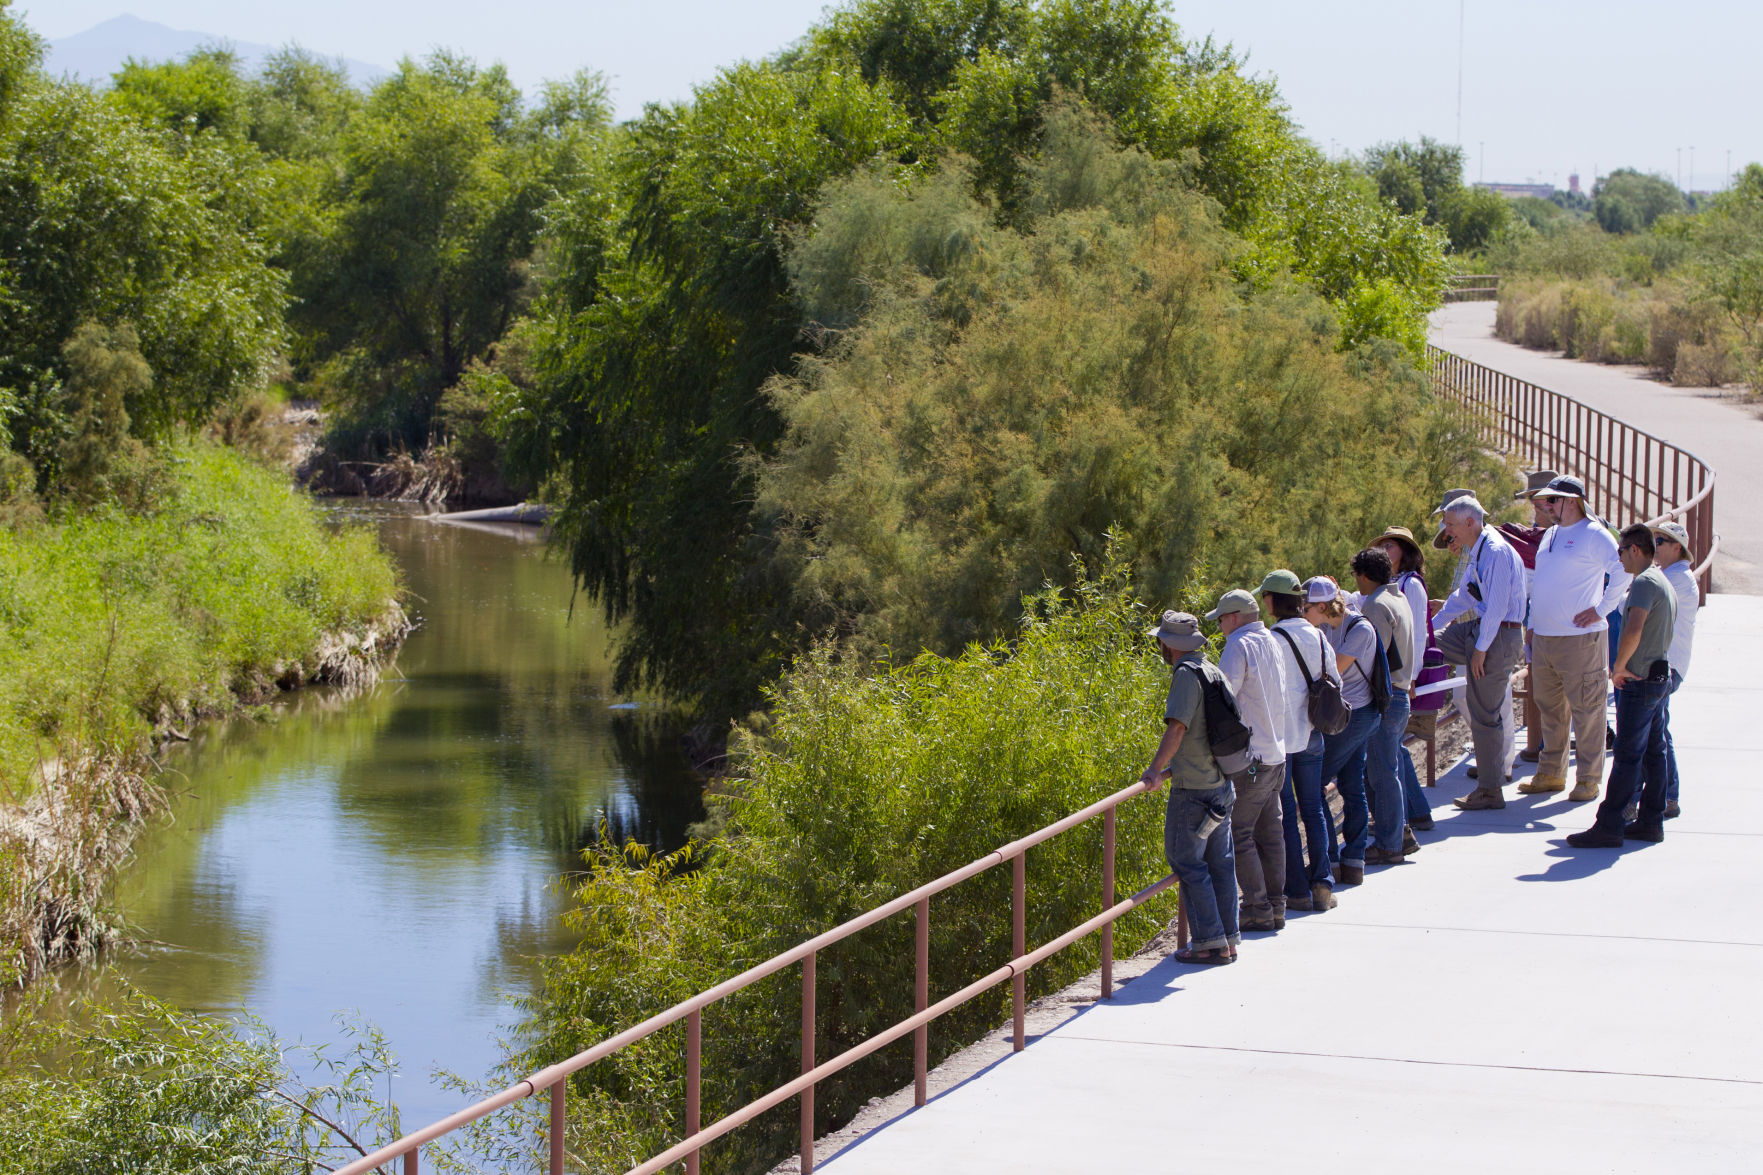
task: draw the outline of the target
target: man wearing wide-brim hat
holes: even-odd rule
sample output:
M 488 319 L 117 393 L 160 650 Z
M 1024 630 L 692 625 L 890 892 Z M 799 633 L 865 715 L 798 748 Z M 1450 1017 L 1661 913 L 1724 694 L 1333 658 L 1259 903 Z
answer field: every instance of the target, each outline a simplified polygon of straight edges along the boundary
M 1531 687 L 1541 727 L 1542 748 L 1536 775 L 1519 786 L 1525 794 L 1549 794 L 1565 791 L 1570 727 L 1578 743 L 1575 758 L 1576 782 L 1568 799 L 1581 803 L 1596 799 L 1602 787 L 1605 763 L 1606 702 L 1608 695 L 1608 614 L 1619 607 L 1632 577 L 1623 570 L 1616 539 L 1602 523 L 1586 515 L 1584 485 L 1577 477 L 1559 476 L 1532 494 L 1532 501 L 1553 523 L 1539 540 L 1532 583 L 1529 626 L 1532 632 Z
M 1695 623 L 1700 601 L 1700 593 L 1692 565 L 1695 557 L 1686 528 L 1679 522 L 1669 521 L 1651 526 L 1655 539 L 1655 562 L 1662 570 L 1678 601 L 1678 606 L 1672 638 L 1667 656 L 1670 666 L 1670 690 L 1666 704 L 1668 714 L 1671 695 L 1677 691 L 1687 673 L 1692 651 Z M 1673 818 L 1680 814 L 1678 770 L 1668 716 L 1666 727 L 1667 784 L 1665 818 Z
M 1464 693 L 1479 774 L 1477 788 L 1453 802 L 1465 810 L 1503 808 L 1508 726 L 1503 713 L 1511 674 L 1520 657 L 1526 601 L 1523 563 L 1514 549 L 1487 521 L 1487 511 L 1473 494 L 1448 499 L 1440 507 L 1444 526 L 1465 562 L 1462 584 L 1440 605 L 1434 621 L 1448 625 L 1437 637 L 1447 663 L 1466 665 L 1468 678 Z
M 1166 701 L 1164 732 L 1152 760 L 1139 781 L 1148 788 L 1158 787 L 1166 770 L 1169 776 L 1170 792 L 1165 821 L 1165 851 L 1169 865 L 1180 880 L 1180 900 L 1187 913 L 1192 942 L 1176 957 L 1183 962 L 1218 964 L 1233 962 L 1239 937 L 1237 890 L 1230 818 L 1235 792 L 1213 756 L 1206 718 L 1202 673 L 1218 673 L 1202 656 L 1206 641 L 1193 614 L 1165 610 L 1158 625 L 1149 631 L 1166 663 L 1172 667 L 1172 681 Z

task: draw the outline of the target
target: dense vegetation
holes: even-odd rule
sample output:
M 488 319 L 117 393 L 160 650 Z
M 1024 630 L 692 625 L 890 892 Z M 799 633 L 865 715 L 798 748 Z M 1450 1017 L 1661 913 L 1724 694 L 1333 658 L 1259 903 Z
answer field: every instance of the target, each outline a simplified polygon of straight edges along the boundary
M 1647 364 L 1662 378 L 1696 387 L 1745 382 L 1753 389 L 1763 386 L 1763 166 L 1751 164 L 1729 189 L 1688 210 L 1681 194 L 1664 179 L 1621 169 L 1598 185 L 1591 218 L 1544 214 L 1491 249 L 1488 263 L 1503 275 L 1496 332 L 1510 341 L 1596 362 Z

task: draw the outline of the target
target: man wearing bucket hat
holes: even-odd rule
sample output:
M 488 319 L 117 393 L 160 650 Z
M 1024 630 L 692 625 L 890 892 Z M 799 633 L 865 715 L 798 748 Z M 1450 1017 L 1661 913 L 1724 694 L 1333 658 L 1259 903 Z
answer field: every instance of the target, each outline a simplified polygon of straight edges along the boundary
M 1468 676 L 1465 698 L 1477 763 L 1481 770 L 1477 788 L 1454 802 L 1464 810 L 1503 808 L 1508 725 L 1502 716 L 1510 679 L 1522 646 L 1521 630 L 1526 608 L 1522 559 L 1495 528 L 1486 526 L 1486 510 L 1472 494 L 1446 499 L 1439 508 L 1444 528 L 1463 555 L 1465 566 L 1462 584 L 1440 606 L 1435 619 L 1448 625 L 1437 639 L 1448 663 L 1466 665 Z
M 1542 747 L 1537 774 L 1518 787 L 1525 794 L 1548 794 L 1565 791 L 1570 724 L 1576 741 L 1576 783 L 1568 798 L 1578 803 L 1597 799 L 1603 783 L 1606 703 L 1608 695 L 1607 615 L 1619 606 L 1632 578 L 1623 569 L 1614 535 L 1585 511 L 1585 487 L 1577 477 L 1559 476 L 1533 494 L 1533 503 L 1554 522 L 1537 545 L 1529 624 L 1532 634 L 1532 692 L 1540 716 Z
M 1180 900 L 1187 913 L 1192 941 L 1177 957 L 1182 962 L 1209 964 L 1232 963 L 1239 938 L 1237 890 L 1232 843 L 1231 812 L 1234 791 L 1212 754 L 1200 675 L 1206 641 L 1193 614 L 1165 610 L 1158 626 L 1150 630 L 1166 663 L 1172 667 L 1172 682 L 1166 699 L 1164 732 L 1152 760 L 1139 782 L 1155 789 L 1167 770 L 1171 787 L 1165 821 L 1165 851 L 1169 865 L 1180 880 Z
M 1280 795 L 1284 783 L 1286 751 L 1284 737 L 1286 683 L 1281 650 L 1260 619 L 1259 606 L 1251 593 L 1239 589 L 1226 592 L 1204 619 L 1216 623 L 1226 638 L 1217 667 L 1236 697 L 1242 719 L 1251 731 L 1250 751 L 1254 760 L 1248 769 L 1230 777 L 1236 795 L 1232 812 L 1233 848 L 1241 900 L 1240 931 L 1271 931 L 1283 928 L 1285 920 L 1285 852 Z
M 1678 609 L 1667 659 L 1670 665 L 1670 689 L 1667 696 L 1666 749 L 1668 782 L 1664 818 L 1673 818 L 1680 814 L 1677 762 L 1669 724 L 1670 698 L 1681 685 L 1690 663 L 1696 618 L 1700 603 L 1700 593 L 1693 569 L 1693 555 L 1686 528 L 1679 522 L 1671 521 L 1651 527 L 1655 540 L 1655 562 L 1663 572 L 1678 601 Z

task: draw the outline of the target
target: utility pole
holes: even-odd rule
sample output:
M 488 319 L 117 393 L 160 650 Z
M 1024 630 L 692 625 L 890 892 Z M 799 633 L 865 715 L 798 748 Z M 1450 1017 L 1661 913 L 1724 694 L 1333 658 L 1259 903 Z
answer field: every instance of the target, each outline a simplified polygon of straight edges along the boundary
M 1676 164 L 1677 186 L 1681 192 L 1682 188 L 1682 146 L 1676 147 Z
M 1465 8 L 1466 0 L 1460 0 L 1459 9 L 1459 63 L 1457 95 L 1456 142 L 1461 150 L 1462 142 L 1462 107 L 1464 64 L 1464 48 Z
M 1693 191 L 1695 183 L 1695 146 L 1691 145 L 1689 149 L 1690 153 L 1690 165 L 1688 177 L 1688 189 Z
M 1485 140 L 1478 142 L 1478 182 L 1485 182 Z

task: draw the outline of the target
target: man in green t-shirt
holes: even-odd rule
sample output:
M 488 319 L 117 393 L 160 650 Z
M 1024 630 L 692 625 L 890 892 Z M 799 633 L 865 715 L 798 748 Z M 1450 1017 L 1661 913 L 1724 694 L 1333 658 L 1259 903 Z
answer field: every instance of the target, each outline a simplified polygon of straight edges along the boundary
M 1677 605 L 1675 593 L 1653 561 L 1655 546 L 1653 532 L 1642 523 L 1623 530 L 1619 550 L 1624 569 L 1635 577 L 1628 591 L 1612 680 L 1617 688 L 1616 744 L 1611 774 L 1593 827 L 1565 838 L 1571 847 L 1620 847 L 1626 839 L 1661 842 L 1668 774 L 1666 751 L 1668 712 L 1665 702 L 1671 687 L 1667 654 L 1675 625 Z M 1643 789 L 1636 821 L 1624 825 L 1624 810 L 1638 785 Z
M 1205 663 L 1201 651 L 1206 645 L 1195 615 L 1167 610 L 1156 628 L 1150 630 L 1166 663 L 1172 667 L 1172 679 L 1165 707 L 1164 732 L 1151 762 L 1139 781 L 1150 791 L 1159 786 L 1167 770 L 1171 786 L 1165 825 L 1165 850 L 1170 867 L 1180 880 L 1180 901 L 1188 913 L 1191 944 L 1175 956 L 1182 962 L 1213 964 L 1232 963 L 1239 940 L 1237 889 L 1230 817 L 1235 791 L 1214 760 L 1207 725 L 1201 674 L 1218 672 Z M 1218 675 L 1219 688 L 1229 688 Z

